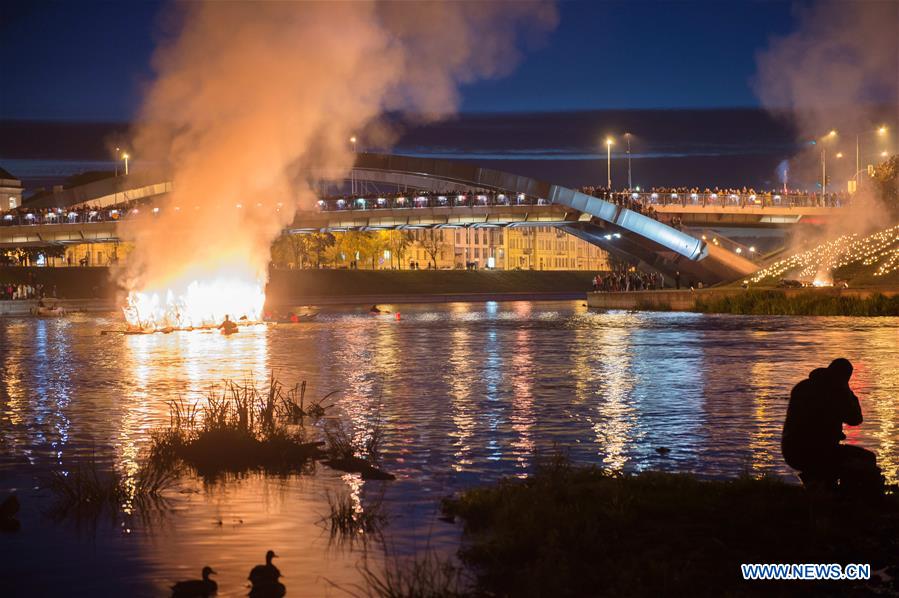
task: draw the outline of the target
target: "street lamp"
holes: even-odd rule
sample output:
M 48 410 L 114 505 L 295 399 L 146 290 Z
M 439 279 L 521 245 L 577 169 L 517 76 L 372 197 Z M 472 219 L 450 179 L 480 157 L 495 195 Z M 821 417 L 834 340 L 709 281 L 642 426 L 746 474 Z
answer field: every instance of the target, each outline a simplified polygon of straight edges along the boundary
M 624 134 L 627 144 L 627 155 L 628 177 L 628 191 L 632 190 L 632 182 L 631 159 L 631 135 L 628 131 Z
M 129 173 L 129 161 L 130 155 L 126 152 L 122 154 L 122 157 L 124 161 L 125 175 L 127 176 Z
M 355 175 L 354 171 L 351 170 L 351 192 L 354 196 L 356 194 Z M 357 155 L 357 140 L 356 136 L 351 136 L 349 140 L 353 147 L 353 153 Z
M 821 139 L 821 150 L 822 172 L 822 196 L 826 194 L 826 186 L 827 182 L 826 177 L 826 149 L 824 145 L 824 142 L 837 136 L 836 130 L 832 130 Z
M 858 180 L 858 174 L 861 170 L 860 161 L 860 134 L 856 134 L 856 169 L 855 180 L 857 186 Z M 876 134 L 882 137 L 886 135 L 888 128 L 885 124 L 876 129 Z
M 611 194 L 612 189 L 611 174 L 611 147 L 613 143 L 613 139 L 610 137 L 606 137 L 607 155 L 607 188 Z

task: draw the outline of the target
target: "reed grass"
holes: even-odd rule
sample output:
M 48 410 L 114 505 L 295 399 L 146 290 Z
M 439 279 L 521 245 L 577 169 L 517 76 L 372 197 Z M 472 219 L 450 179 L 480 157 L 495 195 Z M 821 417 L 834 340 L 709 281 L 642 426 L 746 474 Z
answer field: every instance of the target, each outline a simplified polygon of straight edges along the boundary
M 133 476 L 124 475 L 115 469 L 104 470 L 93 459 L 71 470 L 53 472 L 47 486 L 55 498 L 51 513 L 59 517 L 72 515 L 83 516 L 99 516 L 105 512 L 113 516 L 118 513 L 132 514 L 164 511 L 168 505 L 165 494 L 177 481 L 177 471 L 167 467 L 161 467 L 151 461 L 144 463 Z
M 351 544 L 360 541 L 365 544 L 372 538 L 380 539 L 388 518 L 383 503 L 383 495 L 365 505 L 358 505 L 348 493 L 332 494 L 328 492 L 327 497 L 330 513 L 319 521 L 327 527 L 332 542 L 347 542 Z
M 388 558 L 382 567 L 373 566 L 367 559 L 359 568 L 363 582 L 345 591 L 352 596 L 370 598 L 459 598 L 478 594 L 473 593 L 468 573 L 454 559 L 441 557 L 432 550 L 428 550 L 413 557 L 404 558 L 398 557 Z
M 160 466 L 173 466 L 182 460 L 206 477 L 226 472 L 239 472 L 257 468 L 275 472 L 302 471 L 312 467 L 312 460 L 323 456 L 320 447 L 322 442 L 308 440 L 301 420 L 325 412 L 322 402 L 334 393 L 327 395 L 317 402 L 304 403 L 305 383 L 287 390 L 276 378 L 270 377 L 267 387 L 259 388 L 251 381 L 240 384 L 228 380 L 219 392 L 212 391 L 199 403 L 191 403 L 182 399 L 169 402 L 170 420 L 169 428 L 152 432 L 150 460 Z
M 740 563 L 870 563 L 873 570 L 895 563 L 899 548 L 899 499 L 888 495 L 881 504 L 833 504 L 825 526 L 810 516 L 810 500 L 803 488 L 776 479 L 742 477 L 730 480 L 704 481 L 690 475 L 649 472 L 632 475 L 609 473 L 593 467 L 577 467 L 562 456 L 541 462 L 533 475 L 526 479 L 508 478 L 489 486 L 469 490 L 443 502 L 444 513 L 462 520 L 465 533 L 460 559 L 477 575 L 475 594 L 510 596 L 580 596 L 741 595 L 763 591 L 786 596 L 799 589 L 812 595 L 827 595 L 853 590 L 850 582 L 811 583 L 759 582 L 752 586 L 741 578 Z
M 380 448 L 383 441 L 383 431 L 379 412 L 375 423 L 362 439 L 355 439 L 351 433 L 340 422 L 334 421 L 328 422 L 323 429 L 326 459 L 325 464 L 335 469 L 353 473 L 360 473 L 363 479 L 376 480 L 391 480 L 396 478 L 379 468 L 381 460 Z
M 750 290 L 737 295 L 712 299 L 697 298 L 694 310 L 703 313 L 721 313 L 751 315 L 800 315 L 823 316 L 899 316 L 899 295 L 888 297 L 879 293 L 866 298 L 838 295 L 821 292 L 807 292 L 789 296 L 782 291 L 770 290 Z

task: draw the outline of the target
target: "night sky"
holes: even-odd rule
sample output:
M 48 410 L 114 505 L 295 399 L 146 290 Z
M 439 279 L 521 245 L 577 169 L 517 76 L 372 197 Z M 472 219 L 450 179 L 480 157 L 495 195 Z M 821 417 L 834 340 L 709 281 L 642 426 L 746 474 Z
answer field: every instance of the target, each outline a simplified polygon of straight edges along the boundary
M 561 2 L 559 26 L 542 45 L 529 51 L 513 75 L 463 88 L 463 112 L 553 111 L 620 108 L 718 108 L 759 106 L 749 82 L 755 68 L 755 53 L 765 46 L 770 35 L 785 33 L 795 26 L 791 2 L 728 1 L 712 2 L 593 2 Z M 127 2 L 4 0 L 0 5 L 0 54 L 3 58 L 0 119 L 92 121 L 126 121 L 135 116 L 142 88 L 152 75 L 150 65 L 162 2 L 131 0 Z

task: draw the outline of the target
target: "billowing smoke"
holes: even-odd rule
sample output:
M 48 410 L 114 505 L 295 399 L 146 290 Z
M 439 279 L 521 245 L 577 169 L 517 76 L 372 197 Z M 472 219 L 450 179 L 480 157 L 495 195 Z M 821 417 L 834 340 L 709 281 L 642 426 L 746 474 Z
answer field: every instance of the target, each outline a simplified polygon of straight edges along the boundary
M 351 168 L 354 157 L 349 138 L 363 130 L 384 131 L 376 122 L 385 111 L 402 111 L 427 120 L 443 117 L 458 108 L 460 83 L 505 74 L 517 63 L 520 48 L 555 26 L 555 6 L 544 0 L 505 2 L 222 2 L 208 1 L 174 4 L 170 20 L 175 26 L 154 55 L 155 81 L 149 86 L 134 140 L 134 153 L 145 163 L 154 163 L 171 173 L 173 189 L 168 207 L 156 216 L 151 226 L 143 223 L 132 232 L 136 248 L 129 260 L 126 287 L 137 290 L 182 292 L 191 281 L 221 273 L 264 282 L 271 242 L 291 220 L 298 205 L 311 205 L 315 183 L 310 173 L 326 171 L 331 179 L 340 180 Z M 362 141 L 383 143 L 383 138 Z
M 827 1 L 798 5 L 797 29 L 788 35 L 773 38 L 767 48 L 757 55 L 757 72 L 754 87 L 764 106 L 777 115 L 792 120 L 804 149 L 790 161 L 790 181 L 819 191 L 823 177 L 821 153 L 824 149 L 828 192 L 846 191 L 857 170 L 881 160 L 880 152 L 895 153 L 899 118 L 899 1 L 856 1 Z M 853 208 L 839 222 L 840 229 L 828 233 L 860 232 L 878 224 L 883 226 L 882 214 L 870 190 L 853 195 Z M 858 169 L 856 165 L 856 137 L 859 150 Z M 884 123 L 888 128 L 883 132 L 877 132 Z

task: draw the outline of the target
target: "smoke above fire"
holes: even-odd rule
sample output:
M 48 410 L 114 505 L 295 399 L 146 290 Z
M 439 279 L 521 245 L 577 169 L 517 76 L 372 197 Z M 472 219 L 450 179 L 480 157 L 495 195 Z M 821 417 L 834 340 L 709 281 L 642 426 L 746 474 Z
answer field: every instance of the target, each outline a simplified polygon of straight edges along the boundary
M 857 171 L 881 160 L 881 152 L 896 153 L 899 118 L 899 2 L 849 1 L 828 1 L 796 4 L 796 29 L 788 34 L 773 37 L 766 48 L 757 55 L 757 72 L 752 84 L 763 105 L 776 116 L 788 119 L 795 128 L 802 150 L 789 161 L 790 184 L 820 191 L 822 178 L 827 178 L 827 192 L 846 192 Z M 861 190 L 853 195 L 851 208 L 823 233 L 827 239 L 844 234 L 864 233 L 887 223 L 885 213 L 871 189 L 862 185 Z M 882 125 L 888 125 L 882 133 L 877 131 Z M 855 160 L 858 145 L 858 168 Z M 863 173 L 858 179 L 868 178 Z
M 130 230 L 135 246 L 122 282 L 128 290 L 157 295 L 157 303 L 166 303 L 165 294 L 184 295 L 189 285 L 214 275 L 265 284 L 271 242 L 292 219 L 298 205 L 312 205 L 317 173 L 325 172 L 330 180 L 342 180 L 355 159 L 349 138 L 366 129 L 379 132 L 377 138 L 359 139 L 363 143 L 383 145 L 388 140 L 385 127 L 377 127 L 379 116 L 389 111 L 406 112 L 424 120 L 442 118 L 457 110 L 460 84 L 508 73 L 519 59 L 521 48 L 550 30 L 558 20 L 553 3 L 540 0 L 508 2 L 196 2 L 172 4 L 165 18 L 169 26 L 154 56 L 155 79 L 148 87 L 132 147 L 143 164 L 153 164 L 170 174 L 173 186 L 166 209 Z

